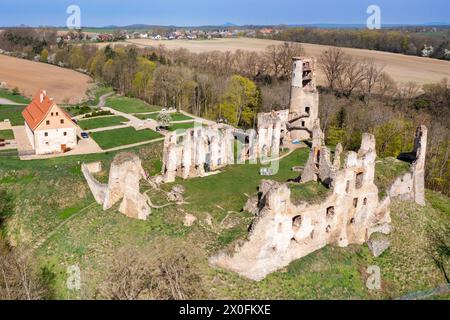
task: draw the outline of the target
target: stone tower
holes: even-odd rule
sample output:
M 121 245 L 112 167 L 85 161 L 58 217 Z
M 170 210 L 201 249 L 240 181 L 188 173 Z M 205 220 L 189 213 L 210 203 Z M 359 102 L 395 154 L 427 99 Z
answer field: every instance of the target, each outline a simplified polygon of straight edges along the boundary
M 316 119 L 318 118 L 319 94 L 316 87 L 316 74 L 315 72 L 316 62 L 315 58 L 297 57 L 293 57 L 293 69 L 290 96 L 289 118 L 288 129 L 292 140 L 301 140 L 310 139 L 312 135 L 312 131 Z

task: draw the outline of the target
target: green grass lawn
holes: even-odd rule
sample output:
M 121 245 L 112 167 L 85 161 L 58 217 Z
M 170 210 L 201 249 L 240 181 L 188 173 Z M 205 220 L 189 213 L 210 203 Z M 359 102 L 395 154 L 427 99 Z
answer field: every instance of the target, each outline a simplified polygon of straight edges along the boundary
M 187 116 L 181 113 L 177 112 L 173 113 L 170 113 L 170 115 L 172 119 L 172 121 L 178 121 L 193 120 L 193 118 L 189 116 Z M 157 116 L 158 118 L 159 113 L 153 113 L 151 114 L 136 114 L 135 116 L 142 120 L 151 119 L 156 120 Z
M 12 130 L 0 130 L 0 139 L 8 140 L 12 140 L 14 139 L 14 135 Z
M 151 105 L 141 100 L 133 98 L 113 96 L 107 99 L 106 104 L 107 107 L 110 107 L 118 111 L 126 113 L 142 113 L 146 112 L 159 111 L 161 107 Z
M 31 103 L 29 102 L 31 101 L 27 98 L 20 95 L 16 95 L 11 92 L 11 91 L 3 89 L 0 89 L 0 98 L 4 98 L 16 103 L 27 104 Z
M 169 129 L 169 131 L 174 131 L 180 129 L 184 129 L 184 130 L 192 128 L 194 128 L 195 122 L 187 122 L 185 123 L 171 123 Z M 206 126 L 204 123 L 203 126 Z M 198 121 L 197 124 L 198 126 Z
M 78 125 L 84 130 L 89 130 L 99 128 L 115 126 L 123 124 L 123 122 L 128 122 L 128 119 L 125 118 L 121 116 L 109 116 L 107 117 L 95 118 L 84 120 L 80 120 L 78 121 Z
M 105 150 L 108 149 L 124 145 L 127 145 L 151 140 L 162 137 L 159 133 L 148 129 L 137 131 L 131 127 L 110 130 L 106 131 L 96 132 L 91 133 L 92 138 L 98 143 L 101 148 Z
M 189 116 L 183 115 L 185 114 L 180 113 L 176 112 L 178 113 L 172 113 L 171 115 L 172 121 L 179 121 L 192 120 L 193 118 Z
M 386 194 L 387 190 L 393 183 L 397 178 L 409 171 L 410 165 L 409 163 L 390 157 L 391 158 L 377 159 L 375 170 L 375 183 L 379 189 L 379 195 L 382 199 Z
M 11 105 L 0 105 L 0 121 L 2 121 L 6 119 L 10 119 L 11 125 L 15 126 L 18 125 L 22 125 L 24 124 L 24 120 L 22 114 L 21 114 L 25 106 Z

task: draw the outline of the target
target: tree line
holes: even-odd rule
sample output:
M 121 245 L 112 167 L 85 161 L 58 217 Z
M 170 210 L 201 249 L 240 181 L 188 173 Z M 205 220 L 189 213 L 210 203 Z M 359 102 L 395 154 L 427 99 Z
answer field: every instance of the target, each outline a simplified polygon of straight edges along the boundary
M 423 55 L 423 50 L 430 46 L 434 49 L 428 54 L 433 58 L 450 60 L 450 56 L 447 51 L 450 50 L 450 28 L 440 28 L 430 29 L 430 32 L 419 32 L 418 28 L 388 29 L 375 30 L 363 29 L 324 29 L 298 27 L 294 28 L 287 28 L 278 33 L 270 37 L 276 40 L 299 42 L 364 49 L 384 51 L 403 54 L 421 56 Z

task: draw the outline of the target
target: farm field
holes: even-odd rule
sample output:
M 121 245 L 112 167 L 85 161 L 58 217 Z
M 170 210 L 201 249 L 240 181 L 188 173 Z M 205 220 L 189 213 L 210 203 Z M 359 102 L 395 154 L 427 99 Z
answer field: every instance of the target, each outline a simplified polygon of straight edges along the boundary
M 145 141 L 147 141 L 162 137 L 159 133 L 148 129 L 138 131 L 131 127 L 116 129 L 98 132 L 91 133 L 92 138 L 96 141 L 99 146 L 104 150 L 120 146 L 133 144 Z
M 148 112 L 157 111 L 161 110 L 161 107 L 151 105 L 139 99 L 124 97 L 113 96 L 107 98 L 106 102 L 106 106 L 110 107 L 118 111 L 131 114 L 134 113 L 143 113 Z
M 109 116 L 105 117 L 95 118 L 84 120 L 80 120 L 78 121 L 78 125 L 84 130 L 90 130 L 99 128 L 115 126 L 123 124 L 124 122 L 128 122 L 128 119 L 125 118 L 121 116 Z
M 21 94 L 27 97 L 31 97 L 41 89 L 45 89 L 49 95 L 58 103 L 79 103 L 87 98 L 86 92 L 91 87 L 92 79 L 88 76 L 78 72 L 48 64 L 31 61 L 12 57 L 4 55 L 0 55 L 0 81 L 6 82 L 9 89 L 18 88 Z
M 357 58 L 365 59 L 369 59 L 373 58 L 378 64 L 385 65 L 385 71 L 395 80 L 402 83 L 413 81 L 421 85 L 428 83 L 440 82 L 445 77 L 450 79 L 450 61 L 439 60 L 371 50 L 347 48 L 342 48 L 345 52 Z M 152 46 L 156 47 L 162 45 L 170 49 L 184 48 L 197 53 L 216 50 L 221 51 L 234 51 L 239 50 L 256 51 L 260 52 L 265 50 L 267 46 L 281 44 L 281 41 L 261 39 L 245 38 L 234 38 L 230 39 L 196 40 L 180 40 L 162 41 L 147 39 L 134 39 L 126 41 L 139 46 Z M 311 55 L 315 57 L 319 57 L 321 53 L 328 49 L 330 46 L 302 43 L 307 55 Z M 319 69 L 318 76 L 318 82 L 323 85 L 325 78 Z

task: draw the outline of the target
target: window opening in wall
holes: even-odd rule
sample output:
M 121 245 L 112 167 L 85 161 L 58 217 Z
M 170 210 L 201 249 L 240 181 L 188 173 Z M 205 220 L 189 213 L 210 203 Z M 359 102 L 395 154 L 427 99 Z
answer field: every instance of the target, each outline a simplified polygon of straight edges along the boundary
M 355 184 L 355 188 L 358 189 L 362 187 L 363 183 L 363 173 L 361 172 L 356 174 Z

